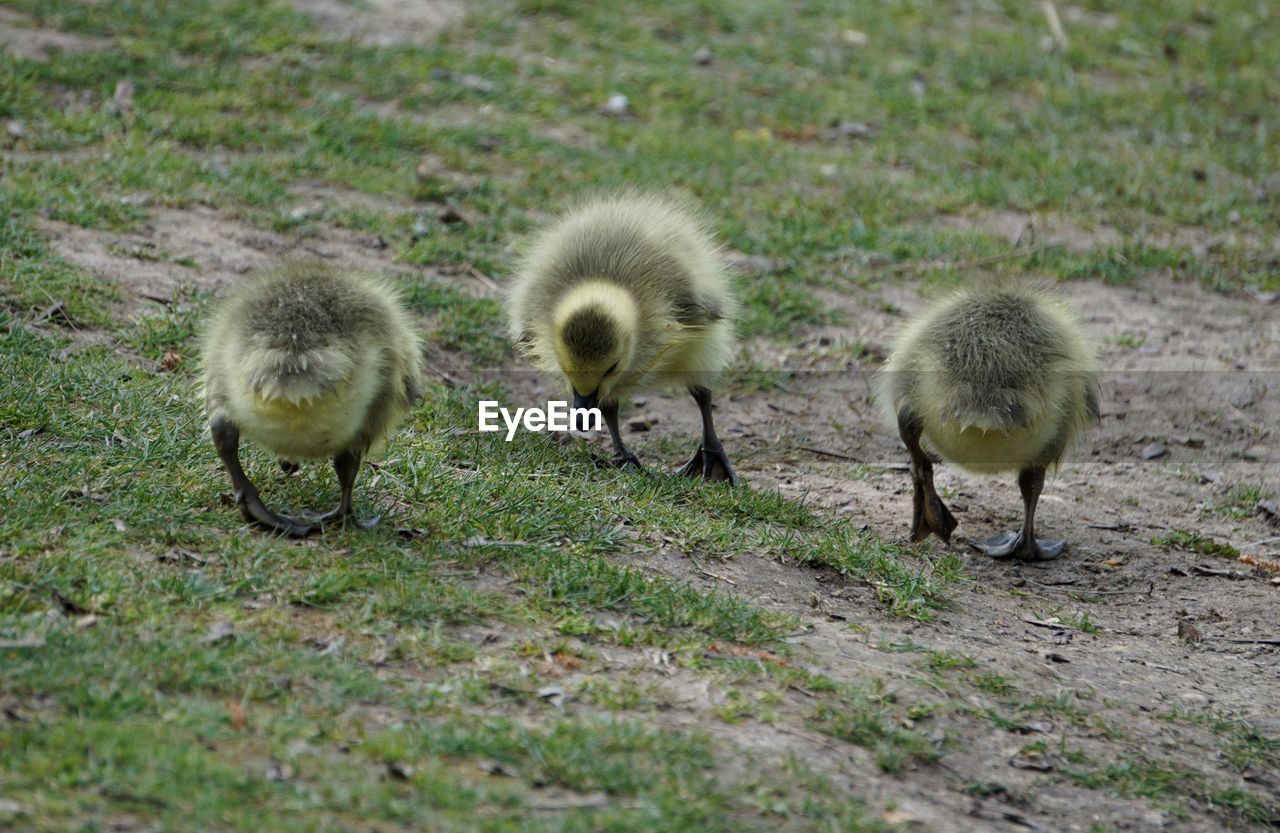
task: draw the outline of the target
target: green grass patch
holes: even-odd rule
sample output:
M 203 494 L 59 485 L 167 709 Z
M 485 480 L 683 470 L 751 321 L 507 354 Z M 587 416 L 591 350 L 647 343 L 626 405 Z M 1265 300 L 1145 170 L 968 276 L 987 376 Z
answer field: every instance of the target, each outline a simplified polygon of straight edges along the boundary
M 1251 517 L 1258 513 L 1257 505 L 1261 502 L 1268 500 L 1272 497 L 1272 493 L 1260 485 L 1252 484 L 1236 484 L 1223 497 L 1221 501 L 1216 503 L 1211 507 L 1211 511 L 1224 517 L 1239 520 Z
M 1177 549 L 1205 555 L 1237 559 L 1241 553 L 1231 545 L 1218 541 L 1210 536 L 1193 531 L 1176 529 L 1151 539 L 1151 545 L 1167 549 Z

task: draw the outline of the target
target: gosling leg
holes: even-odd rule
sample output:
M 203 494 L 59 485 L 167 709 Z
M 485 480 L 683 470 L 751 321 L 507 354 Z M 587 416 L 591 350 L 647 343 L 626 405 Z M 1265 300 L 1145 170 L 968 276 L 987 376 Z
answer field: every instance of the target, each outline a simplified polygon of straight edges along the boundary
M 617 401 L 607 403 L 603 403 L 599 406 L 612 440 L 614 448 L 614 456 L 612 462 L 614 466 L 625 469 L 629 468 L 642 469 L 640 461 L 625 445 L 622 439 L 618 422 L 619 408 Z
M 246 521 L 297 538 L 306 537 L 312 530 L 311 526 L 272 512 L 262 502 L 258 492 L 243 470 L 238 455 L 239 433 L 237 426 L 227 418 L 220 416 L 212 420 L 210 425 L 212 437 L 220 458 L 228 471 L 235 496 L 235 501 Z
M 308 519 L 318 524 L 327 524 L 335 522 L 347 523 L 349 522 L 362 529 L 371 529 L 380 522 L 380 516 L 361 519 L 355 517 L 353 509 L 353 488 L 361 460 L 361 453 L 352 449 L 337 454 L 333 459 L 334 469 L 339 481 L 341 492 L 339 505 L 334 509 L 322 515 L 308 515 Z
M 292 475 L 299 471 L 300 467 L 298 464 L 282 459 L 277 462 L 283 474 L 288 475 Z
M 898 414 L 898 423 L 900 435 L 910 454 L 913 485 L 913 517 L 910 532 L 910 541 L 917 542 L 923 540 L 931 534 L 935 534 L 949 545 L 951 535 L 958 523 L 937 493 L 933 479 L 933 464 L 919 443 L 924 429 L 921 420 L 904 407 Z
M 1021 530 L 1005 532 L 980 543 L 972 544 L 980 551 L 993 558 L 1014 558 L 1022 560 L 1050 560 L 1061 554 L 1066 544 L 1065 540 L 1036 539 L 1034 529 L 1034 518 L 1045 476 L 1044 468 L 1032 468 L 1020 471 L 1018 480 L 1024 503 L 1024 522 Z
M 726 481 L 732 485 L 736 484 L 736 476 L 714 429 L 712 414 L 712 399 L 710 390 L 702 386 L 690 386 L 689 391 L 698 405 L 702 417 L 703 434 L 700 446 L 688 463 L 679 469 L 677 473 L 693 477 L 700 477 L 707 481 Z

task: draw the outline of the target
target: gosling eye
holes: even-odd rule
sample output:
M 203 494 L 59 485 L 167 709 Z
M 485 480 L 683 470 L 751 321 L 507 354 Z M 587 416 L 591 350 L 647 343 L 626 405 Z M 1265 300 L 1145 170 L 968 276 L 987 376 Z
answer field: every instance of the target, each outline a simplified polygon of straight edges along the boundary
M 616 362 L 608 368 L 605 372 L 604 376 L 612 376 L 618 369 L 618 362 Z

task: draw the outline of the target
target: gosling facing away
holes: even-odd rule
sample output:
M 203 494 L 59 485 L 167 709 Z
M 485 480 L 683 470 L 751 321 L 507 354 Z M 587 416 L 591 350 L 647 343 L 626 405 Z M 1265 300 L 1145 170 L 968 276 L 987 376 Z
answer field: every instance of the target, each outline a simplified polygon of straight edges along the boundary
M 422 364 L 420 339 L 393 289 L 380 280 L 319 262 L 299 262 L 256 275 L 239 288 L 218 308 L 205 337 L 203 362 L 206 411 L 216 449 L 229 474 L 239 508 L 247 521 L 295 537 L 305 537 L 319 524 L 353 519 L 352 489 L 362 457 L 379 449 L 421 393 Z M 278 457 L 285 472 L 296 470 L 296 461 L 331 458 L 341 487 L 340 503 L 333 511 L 300 521 L 269 511 L 241 466 L 238 449 L 242 435 Z M 377 517 L 354 522 L 365 529 L 377 523 Z
M 981 472 L 1016 471 L 1025 509 L 1022 530 L 1006 532 L 973 546 L 993 558 L 1050 559 L 1060 554 L 1066 543 L 1035 538 L 1035 512 L 1048 467 L 1057 467 L 1071 442 L 1099 413 L 1096 359 L 1072 313 L 1046 293 L 1031 287 L 996 285 L 960 290 L 931 306 L 906 326 L 877 380 L 879 396 L 910 454 L 914 490 L 911 540 L 919 541 L 934 533 L 948 543 L 957 522 L 935 491 L 931 461 L 921 444 L 966 469 Z
M 701 412 L 703 441 L 681 474 L 735 483 L 735 474 L 714 429 L 710 385 L 732 356 L 736 300 L 718 248 L 696 213 L 656 195 L 625 193 L 590 200 L 539 233 L 518 271 L 506 302 L 512 336 L 537 367 L 562 378 L 573 394 L 575 407 L 599 407 L 612 438 L 617 466 L 639 467 L 639 460 L 625 446 L 618 427 L 619 398 L 645 388 L 685 385 Z

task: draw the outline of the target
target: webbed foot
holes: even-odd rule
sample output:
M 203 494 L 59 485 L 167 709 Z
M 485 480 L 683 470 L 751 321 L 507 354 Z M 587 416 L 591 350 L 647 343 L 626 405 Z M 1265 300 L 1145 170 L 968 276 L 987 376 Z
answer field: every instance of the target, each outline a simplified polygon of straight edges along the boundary
M 722 448 L 709 449 L 705 446 L 700 446 L 688 463 L 676 470 L 676 474 L 691 477 L 700 477 L 705 481 L 722 481 L 727 482 L 731 485 L 736 485 L 737 480 L 736 475 L 725 453 Z
M 1051 560 L 1059 556 L 1065 550 L 1066 540 L 1028 539 L 1022 531 L 1007 531 L 980 542 L 972 542 L 971 546 L 989 557 L 1000 559 L 1014 559 L 1028 561 L 1040 561 Z
M 292 538 L 305 538 L 314 531 L 313 526 L 273 512 L 264 505 L 256 493 L 248 494 L 239 490 L 235 496 L 237 505 L 246 521 L 268 530 L 282 533 Z
M 915 509 L 910 534 L 910 541 L 917 542 L 924 540 L 931 534 L 936 534 L 944 543 L 950 544 L 950 537 L 959 523 L 938 495 L 935 489 L 930 486 L 918 488 L 915 500 Z
M 644 469 L 638 457 L 629 451 L 624 452 L 616 453 L 609 462 L 611 466 L 625 470 L 634 470 L 638 471 Z
M 381 516 L 373 516 L 369 518 L 358 518 L 351 512 L 344 512 L 340 506 L 328 512 L 321 514 L 305 511 L 301 513 L 306 520 L 315 525 L 322 526 L 338 523 L 345 525 L 352 525 L 360 529 L 367 530 L 375 528 L 381 521 Z

